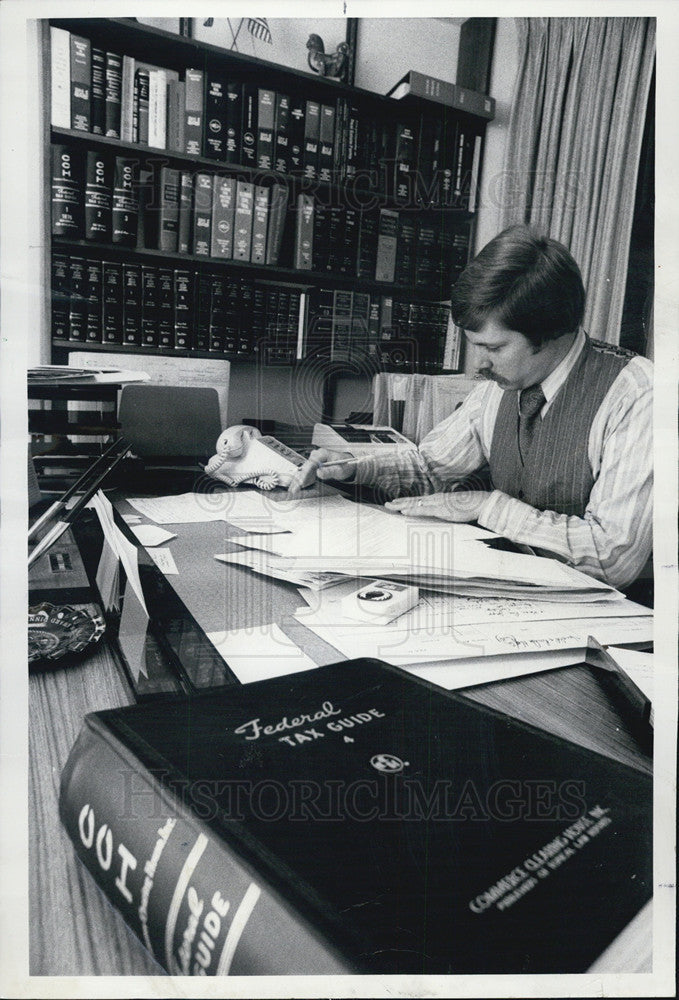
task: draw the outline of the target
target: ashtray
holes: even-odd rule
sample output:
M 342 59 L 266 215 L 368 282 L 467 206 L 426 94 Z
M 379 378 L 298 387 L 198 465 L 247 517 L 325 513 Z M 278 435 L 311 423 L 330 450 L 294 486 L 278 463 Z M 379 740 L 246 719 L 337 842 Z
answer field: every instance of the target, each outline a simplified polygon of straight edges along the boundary
M 105 630 L 105 620 L 97 613 L 84 608 L 78 608 L 71 606 L 55 606 L 46 602 L 29 608 L 28 627 L 29 664 L 43 660 L 53 661 L 71 653 L 78 653 L 97 642 Z

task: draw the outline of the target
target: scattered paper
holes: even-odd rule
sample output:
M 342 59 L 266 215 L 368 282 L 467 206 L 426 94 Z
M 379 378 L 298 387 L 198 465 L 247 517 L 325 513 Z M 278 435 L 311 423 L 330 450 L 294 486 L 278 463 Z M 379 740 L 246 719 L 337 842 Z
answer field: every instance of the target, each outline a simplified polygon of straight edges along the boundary
M 176 565 L 175 561 L 169 548 L 153 548 L 149 550 L 149 554 L 158 568 L 166 575 L 173 574 L 178 575 L 179 571 Z
M 637 650 L 623 649 L 616 646 L 610 646 L 607 651 L 611 656 L 652 703 L 654 699 L 654 657 L 652 653 L 642 652 Z
M 177 537 L 176 533 L 172 533 L 156 525 L 146 524 L 140 524 L 142 525 L 132 526 L 131 530 L 144 547 L 152 547 L 160 545 L 172 539 Z
M 137 548 L 122 533 L 114 522 L 112 505 L 100 489 L 93 497 L 89 504 L 97 513 L 105 538 L 122 563 L 128 580 L 134 589 L 140 603 L 146 614 L 146 605 L 139 575 Z
M 208 637 L 220 654 L 242 683 L 247 683 L 298 672 L 304 670 L 315 668 L 316 664 L 285 635 L 278 625 L 272 623 L 244 629 L 207 633 Z
M 547 652 L 470 658 L 463 658 L 451 662 L 443 661 L 432 664 L 402 664 L 403 669 L 449 690 L 459 689 L 541 672 L 580 663 L 584 658 L 587 649 L 583 646 L 575 649 L 553 650 Z
M 122 517 L 125 522 L 130 525 L 138 524 L 141 522 L 141 518 L 139 515 L 127 514 L 122 514 Z
M 139 498 L 131 498 L 128 502 L 145 517 L 159 524 L 174 523 L 198 523 L 224 519 L 224 513 L 230 494 L 223 492 L 201 494 L 191 492 L 174 496 Z
M 223 562 L 246 566 L 256 572 L 265 575 L 314 590 L 318 590 L 336 585 L 345 581 L 345 577 L 336 573 L 317 571 L 305 571 L 286 568 L 286 564 L 294 561 L 279 557 L 272 557 L 261 551 L 248 549 L 244 551 L 215 555 L 215 559 Z

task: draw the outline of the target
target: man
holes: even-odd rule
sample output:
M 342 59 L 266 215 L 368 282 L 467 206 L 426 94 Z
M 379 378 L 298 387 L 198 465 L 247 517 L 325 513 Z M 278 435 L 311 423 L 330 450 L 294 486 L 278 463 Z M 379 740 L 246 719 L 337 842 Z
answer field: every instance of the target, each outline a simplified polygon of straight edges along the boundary
M 581 328 L 586 296 L 578 267 L 565 247 L 520 225 L 501 232 L 470 263 L 452 289 L 451 314 L 479 355 L 479 373 L 487 380 L 472 391 L 462 406 L 425 436 L 416 452 L 358 459 L 343 466 L 333 466 L 340 456 L 324 450 L 315 451 L 301 471 L 299 485 L 308 485 L 314 477 L 380 485 L 399 498 L 386 503 L 387 509 L 457 521 L 475 521 L 515 542 L 530 545 L 616 587 L 628 587 L 647 566 L 652 546 L 652 363 L 617 348 L 590 340 Z M 469 477 L 488 469 L 492 487 L 469 489 Z

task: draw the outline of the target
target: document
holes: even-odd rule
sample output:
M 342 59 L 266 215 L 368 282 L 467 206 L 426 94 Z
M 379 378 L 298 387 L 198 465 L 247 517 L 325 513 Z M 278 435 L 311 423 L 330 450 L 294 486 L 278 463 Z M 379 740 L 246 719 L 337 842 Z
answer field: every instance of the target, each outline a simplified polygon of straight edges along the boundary
M 177 537 L 176 533 L 172 533 L 156 525 L 141 524 L 131 526 L 132 532 L 141 544 L 145 547 L 155 547 Z
M 175 561 L 169 548 L 154 548 L 149 550 L 149 554 L 158 568 L 166 575 L 178 575 L 179 571 L 176 565 Z
M 129 499 L 129 503 L 143 515 L 158 524 L 203 523 L 216 520 L 227 521 L 237 527 L 253 533 L 286 532 L 287 528 L 278 526 L 274 521 L 272 509 L 275 505 L 265 495 L 252 491 L 238 492 L 225 490 L 213 493 L 188 493 L 172 496 Z
M 317 667 L 315 663 L 290 640 L 277 624 L 268 624 L 242 629 L 207 633 L 208 637 L 241 682 L 246 683 L 294 673 Z
M 112 505 L 100 489 L 94 496 L 89 505 L 94 508 L 98 516 L 106 540 L 121 561 L 129 582 L 133 588 L 141 606 L 146 614 L 146 605 L 139 575 L 137 550 L 133 543 L 129 542 L 114 522 Z
M 314 591 L 342 583 L 347 579 L 343 575 L 329 572 L 296 570 L 289 567 L 293 560 L 282 557 L 271 556 L 267 553 L 249 549 L 244 551 L 215 555 L 215 559 L 227 563 L 232 563 L 245 566 L 260 574 L 270 576 Z

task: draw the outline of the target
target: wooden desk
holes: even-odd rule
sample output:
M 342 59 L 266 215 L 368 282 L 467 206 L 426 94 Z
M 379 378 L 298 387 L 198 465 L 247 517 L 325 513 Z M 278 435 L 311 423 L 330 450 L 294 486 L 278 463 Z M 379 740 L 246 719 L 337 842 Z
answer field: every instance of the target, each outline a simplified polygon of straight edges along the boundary
M 86 712 L 128 704 L 132 696 L 124 674 L 104 642 L 80 665 L 55 669 L 31 677 L 29 692 L 30 724 L 29 763 L 30 975 L 159 975 L 163 973 L 79 863 L 58 819 L 58 791 L 60 774 Z M 293 621 L 290 614 L 301 602 L 295 587 L 213 559 L 215 553 L 227 551 L 236 531 L 220 521 L 208 524 L 176 526 L 178 536 L 170 545 L 181 576 L 168 578 L 182 595 L 188 598 L 193 614 L 204 629 L 220 629 L 275 622 L 296 639 L 318 664 L 344 658 Z M 570 667 L 466 690 L 466 696 L 651 773 L 651 763 L 612 706 L 593 674 L 584 667 Z M 648 905 L 596 964 L 596 971 L 651 971 L 651 913 Z

